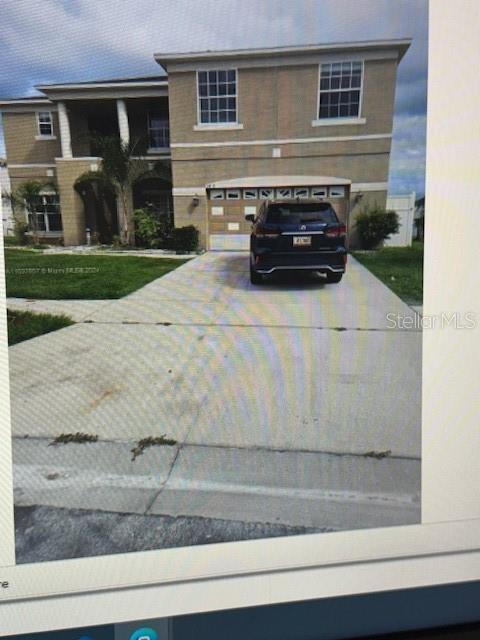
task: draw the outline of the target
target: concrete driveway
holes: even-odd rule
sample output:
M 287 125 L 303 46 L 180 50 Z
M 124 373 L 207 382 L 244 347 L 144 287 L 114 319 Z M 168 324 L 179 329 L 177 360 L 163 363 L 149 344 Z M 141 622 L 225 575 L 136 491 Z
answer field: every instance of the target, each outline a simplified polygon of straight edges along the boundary
M 49 464 L 62 465 L 44 445 L 58 434 L 80 432 L 95 434 L 106 443 L 128 442 L 164 434 L 178 442 L 144 477 L 154 474 L 159 483 L 148 484 L 149 493 L 139 512 L 228 516 L 248 509 L 240 497 L 245 486 L 258 497 L 264 487 L 262 509 L 251 508 L 251 520 L 272 510 L 272 491 L 281 490 L 292 505 L 308 500 L 301 509 L 292 507 L 287 517 L 282 508 L 270 517 L 286 523 L 339 528 L 419 521 L 421 409 L 421 331 L 394 329 L 386 314 L 414 317 L 414 311 L 351 257 L 346 276 L 339 285 L 324 285 L 319 277 L 284 277 L 259 286 L 249 285 L 247 253 L 206 253 L 122 299 L 103 304 L 83 322 L 10 348 L 12 416 L 18 463 L 17 504 L 53 504 L 63 506 L 46 487 L 41 491 L 27 477 L 41 479 Z M 349 496 L 356 507 L 344 523 L 337 505 L 333 524 L 312 516 L 311 499 L 328 500 L 336 504 Z M 358 514 L 358 496 L 387 504 L 389 495 L 404 507 L 374 518 L 367 509 Z M 212 493 L 238 497 L 238 510 L 211 499 Z M 67 494 L 70 505 L 75 506 L 87 497 L 75 499 L 79 479 Z M 30 443 L 28 451 L 20 438 L 35 438 L 42 450 Z M 132 510 L 124 503 L 114 510 Z M 97 508 L 106 508 L 101 499 Z

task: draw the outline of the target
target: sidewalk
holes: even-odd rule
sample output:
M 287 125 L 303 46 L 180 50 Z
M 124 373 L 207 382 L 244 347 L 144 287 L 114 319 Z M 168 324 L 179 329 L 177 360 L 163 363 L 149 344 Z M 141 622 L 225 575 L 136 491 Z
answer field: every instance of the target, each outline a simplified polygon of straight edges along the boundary
M 320 529 L 339 530 L 417 523 L 420 518 L 420 460 L 387 457 L 382 459 L 357 455 L 340 455 L 301 451 L 280 451 L 187 445 L 155 446 L 147 449 L 133 462 L 131 452 L 135 442 L 102 442 L 50 446 L 51 441 L 43 438 L 15 438 L 13 442 L 15 501 L 16 506 L 44 505 L 54 507 L 147 515 L 192 516 Z

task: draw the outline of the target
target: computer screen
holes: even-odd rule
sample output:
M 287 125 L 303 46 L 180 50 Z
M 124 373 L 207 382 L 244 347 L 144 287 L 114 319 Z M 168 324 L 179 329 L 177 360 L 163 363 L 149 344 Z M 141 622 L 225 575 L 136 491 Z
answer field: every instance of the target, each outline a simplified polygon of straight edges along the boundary
M 381 1 L 256 2 L 48 2 L 5 0 L 1 8 L 2 226 L 0 345 L 0 476 L 0 635 L 78 627 L 78 603 L 83 602 L 83 625 L 102 625 L 205 611 L 470 580 L 479 574 L 478 434 L 475 399 L 478 364 L 478 304 L 476 250 L 478 175 L 475 54 L 478 10 L 472 2 Z

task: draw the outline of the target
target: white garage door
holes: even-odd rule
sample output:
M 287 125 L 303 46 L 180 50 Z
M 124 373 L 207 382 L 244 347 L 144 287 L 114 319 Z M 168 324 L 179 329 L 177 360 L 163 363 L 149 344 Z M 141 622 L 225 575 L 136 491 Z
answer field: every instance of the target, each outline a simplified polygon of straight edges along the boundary
M 217 251 L 238 251 L 249 250 L 249 240 L 250 236 L 245 234 L 210 234 L 210 250 Z

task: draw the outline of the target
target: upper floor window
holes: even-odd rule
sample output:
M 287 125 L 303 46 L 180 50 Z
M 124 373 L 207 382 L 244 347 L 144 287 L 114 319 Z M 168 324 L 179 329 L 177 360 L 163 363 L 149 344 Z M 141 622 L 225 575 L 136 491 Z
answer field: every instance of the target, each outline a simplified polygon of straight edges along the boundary
M 237 123 L 237 72 L 234 68 L 229 70 L 207 71 L 198 71 L 197 76 L 198 118 L 199 124 L 212 124 Z
M 170 146 L 169 131 L 169 121 L 165 116 L 151 111 L 148 116 L 148 132 L 149 148 L 152 149 L 166 148 Z
M 53 127 L 52 112 L 48 111 L 37 112 L 37 118 L 38 136 L 53 136 Z
M 328 118 L 360 117 L 360 101 L 362 85 L 362 62 L 341 62 L 337 63 L 321 63 L 320 74 L 319 103 L 319 119 Z

